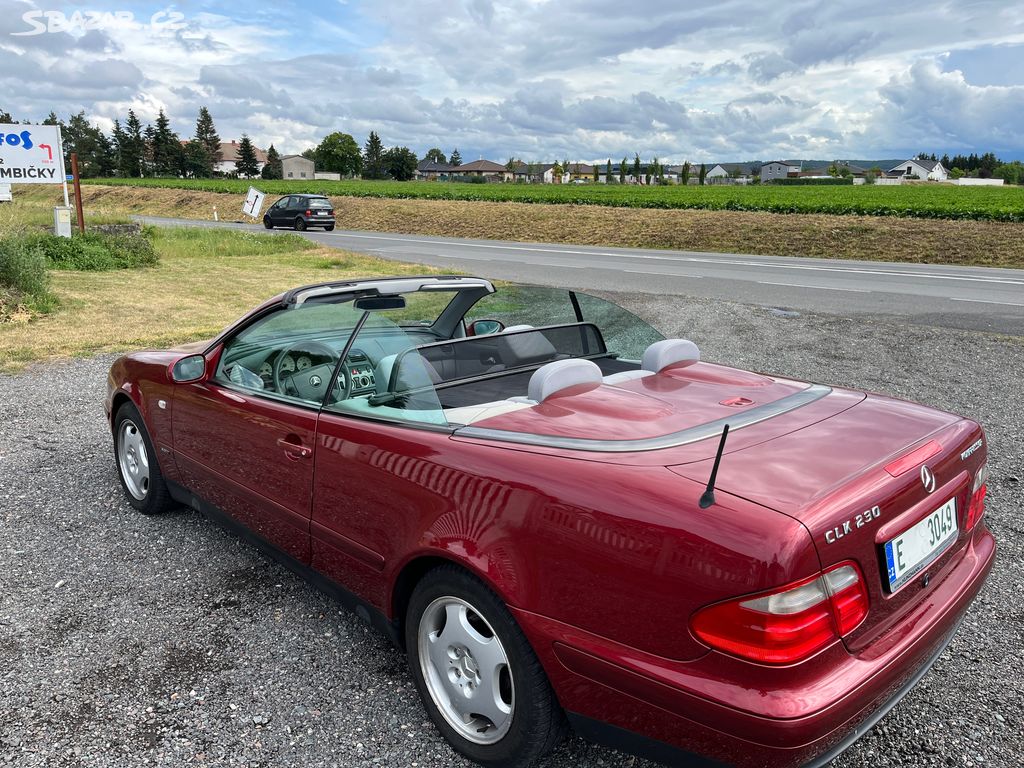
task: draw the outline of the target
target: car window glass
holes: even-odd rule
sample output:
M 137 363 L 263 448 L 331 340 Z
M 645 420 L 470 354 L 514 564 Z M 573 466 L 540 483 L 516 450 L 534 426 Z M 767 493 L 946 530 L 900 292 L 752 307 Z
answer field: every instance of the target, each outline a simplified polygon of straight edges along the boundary
M 405 310 L 381 310 L 371 312 L 353 340 L 349 355 L 339 376 L 339 383 L 325 404 L 326 409 L 347 415 L 420 425 L 447 426 L 447 421 L 434 388 L 437 374 L 419 355 L 416 346 L 423 341 L 406 333 L 391 317 L 391 312 L 400 313 Z M 404 361 L 399 370 L 396 363 L 400 360 Z
M 600 329 L 608 350 L 623 359 L 638 361 L 642 358 L 644 350 L 652 343 L 664 339 L 663 335 L 647 323 L 628 311 L 610 301 L 583 293 L 576 293 L 576 298 L 584 321 L 593 323 Z
M 215 378 L 222 383 L 265 396 L 319 406 L 326 396 L 338 360 L 362 313 L 354 308 L 351 301 L 340 303 L 306 303 L 280 310 L 254 323 L 225 343 Z
M 497 293 L 486 295 L 469 310 L 464 317 L 464 322 L 468 324 L 476 320 L 483 319 L 499 320 L 505 327 L 528 325 L 535 327 L 574 323 L 577 319 L 567 290 L 527 285 L 504 285 L 499 287 Z
M 313 208 L 332 208 L 331 204 L 329 200 L 322 198 L 313 198 L 307 200 L 308 207 Z

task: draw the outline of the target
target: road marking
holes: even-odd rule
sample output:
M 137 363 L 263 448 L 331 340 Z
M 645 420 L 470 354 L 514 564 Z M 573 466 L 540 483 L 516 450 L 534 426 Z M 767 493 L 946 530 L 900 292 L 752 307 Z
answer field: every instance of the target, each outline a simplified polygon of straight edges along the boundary
M 699 275 L 694 275 L 673 273 L 623 269 L 617 270 L 613 267 L 593 267 L 595 268 L 615 271 L 619 271 L 627 273 L 636 274 L 655 275 L 663 277 L 677 277 L 689 280 L 692 279 L 703 279 L 703 276 Z
M 817 286 L 802 284 L 796 284 L 783 282 L 757 281 L 759 284 L 780 286 L 804 288 L 819 290 L 826 290 L 847 292 L 870 293 L 870 290 L 860 289 L 844 288 L 821 286 Z
M 1024 307 L 1024 303 L 1000 302 L 1000 301 L 957 298 L 951 298 L 950 300 L 954 301 L 976 303 L 991 304 L 1007 306 Z

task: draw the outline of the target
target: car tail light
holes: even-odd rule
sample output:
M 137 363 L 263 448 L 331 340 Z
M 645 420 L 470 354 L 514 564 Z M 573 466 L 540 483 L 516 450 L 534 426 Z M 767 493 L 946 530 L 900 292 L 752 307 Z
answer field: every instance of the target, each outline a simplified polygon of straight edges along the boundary
M 979 470 L 975 476 L 972 488 L 972 494 L 969 503 L 965 527 L 969 531 L 978 523 L 984 514 L 985 510 L 985 497 L 987 493 L 987 486 L 988 468 L 986 463 Z
M 330 209 L 328 212 L 328 215 L 333 216 L 335 213 L 334 209 Z
M 801 661 L 855 629 L 868 613 L 868 597 L 863 577 L 858 567 L 851 562 L 831 567 L 815 577 L 790 584 L 763 595 L 736 599 L 704 608 L 694 615 L 691 625 L 696 637 L 713 648 L 746 659 L 769 664 L 786 664 Z

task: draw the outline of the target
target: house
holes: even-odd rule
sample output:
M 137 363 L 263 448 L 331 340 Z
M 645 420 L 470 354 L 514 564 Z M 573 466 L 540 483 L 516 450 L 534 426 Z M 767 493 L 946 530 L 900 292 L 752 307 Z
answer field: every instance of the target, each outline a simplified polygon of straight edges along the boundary
M 923 180 L 944 181 L 948 180 L 949 172 L 940 161 L 913 159 L 902 162 L 888 171 L 888 175 L 909 178 L 916 177 Z
M 462 176 L 477 176 L 492 180 L 502 180 L 511 179 L 513 174 L 504 165 L 487 160 L 480 159 L 472 162 L 463 164 L 457 167 L 456 174 Z
M 282 178 L 285 180 L 301 180 L 305 179 L 312 180 L 315 176 L 315 166 L 314 161 L 300 155 L 294 154 L 281 156 L 282 170 Z
M 519 163 L 513 173 L 514 180 L 518 182 L 533 183 L 554 183 L 554 164 L 550 163 Z
M 762 165 L 760 173 L 761 183 L 768 183 L 777 179 L 782 178 L 795 177 L 801 170 L 801 166 L 787 161 L 773 161 Z
M 214 171 L 221 174 L 232 175 L 237 173 L 238 150 L 239 146 L 237 142 L 233 140 L 230 142 L 220 142 L 220 149 L 221 160 L 214 165 Z M 257 175 L 266 163 L 267 158 L 266 151 L 253 145 L 254 152 L 258 163 L 258 168 Z
M 458 173 L 458 167 L 445 163 L 440 163 L 433 160 L 423 159 L 417 165 L 416 178 L 420 179 L 431 180 L 446 179 L 452 175 Z
M 647 184 L 650 176 L 650 184 L 656 184 L 653 164 L 641 163 L 638 175 L 632 162 L 626 162 L 623 175 L 624 183 L 631 184 Z M 660 165 L 661 176 L 666 182 L 674 184 L 679 182 L 682 167 L 675 165 Z M 597 165 L 599 183 L 608 183 L 607 163 Z M 616 184 L 620 179 L 620 169 L 621 163 L 611 163 L 611 176 Z M 691 175 L 695 177 L 697 173 L 697 168 L 691 168 Z
M 754 166 L 750 163 L 717 163 L 707 170 L 705 177 L 706 183 L 712 184 L 731 183 L 748 183 L 754 174 Z

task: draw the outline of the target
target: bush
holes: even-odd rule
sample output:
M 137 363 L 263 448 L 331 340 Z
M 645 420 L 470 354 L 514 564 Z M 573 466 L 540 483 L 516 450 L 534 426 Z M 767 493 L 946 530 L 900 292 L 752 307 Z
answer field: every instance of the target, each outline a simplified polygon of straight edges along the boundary
M 33 315 L 49 312 L 56 308 L 57 300 L 48 290 L 47 262 L 43 251 L 17 235 L 0 239 L 0 322 L 16 319 L 30 319 Z
M 105 271 L 148 266 L 157 263 L 158 257 L 148 236 L 142 233 L 110 234 L 95 232 L 87 232 L 83 234 L 76 234 L 71 238 L 62 238 L 46 233 L 27 234 L 22 237 L 25 243 L 43 253 L 46 261 L 51 268 L 58 269 L 92 271 Z
M 853 177 L 830 177 L 828 178 L 777 178 L 770 181 L 772 185 L 801 186 L 830 186 L 853 185 Z

